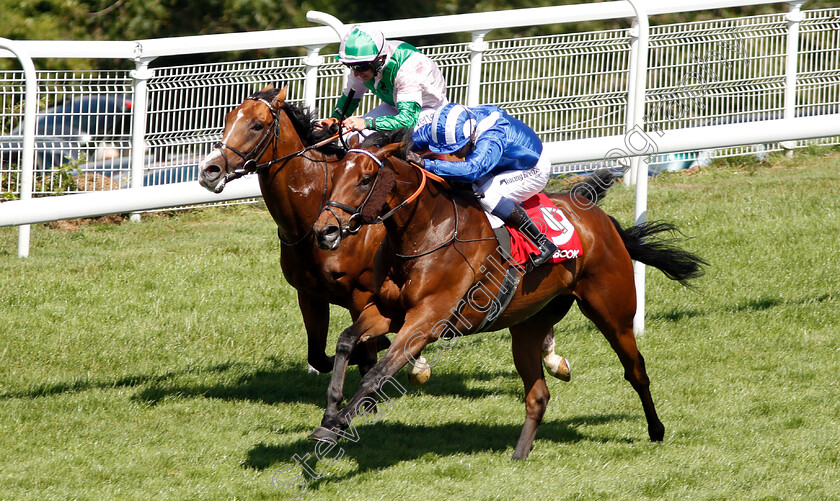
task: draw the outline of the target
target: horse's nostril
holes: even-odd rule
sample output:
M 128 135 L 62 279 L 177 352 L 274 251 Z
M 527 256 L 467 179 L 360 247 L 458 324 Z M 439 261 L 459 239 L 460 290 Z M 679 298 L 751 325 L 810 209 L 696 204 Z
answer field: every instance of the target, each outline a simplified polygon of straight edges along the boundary
M 207 165 L 204 171 L 206 175 L 214 176 L 219 174 L 221 172 L 221 168 L 219 166 L 210 164 L 212 165 Z
M 322 233 L 325 238 L 330 239 L 334 239 L 339 235 L 340 231 L 339 227 L 334 225 L 330 225 L 325 228 Z

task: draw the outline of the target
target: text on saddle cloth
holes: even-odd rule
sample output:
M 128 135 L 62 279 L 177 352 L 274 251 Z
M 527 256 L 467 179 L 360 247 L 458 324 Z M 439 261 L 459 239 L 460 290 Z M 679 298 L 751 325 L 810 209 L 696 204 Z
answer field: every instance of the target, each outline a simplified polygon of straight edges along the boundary
M 555 206 L 551 199 L 541 191 L 521 204 L 537 227 L 558 247 L 558 251 L 553 254 L 549 262 L 557 263 L 570 259 L 574 259 L 582 256 L 582 246 L 578 235 L 574 227 L 561 209 Z M 529 255 L 541 253 L 536 245 L 517 228 L 505 226 L 510 233 L 511 260 L 522 266 L 527 263 Z

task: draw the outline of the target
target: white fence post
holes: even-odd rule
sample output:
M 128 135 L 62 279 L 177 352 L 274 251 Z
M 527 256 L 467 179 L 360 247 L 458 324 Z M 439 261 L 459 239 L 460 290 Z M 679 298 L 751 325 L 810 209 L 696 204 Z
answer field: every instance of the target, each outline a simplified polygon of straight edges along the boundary
M 490 30 L 471 32 L 472 40 L 469 46 L 470 51 L 469 62 L 469 67 L 467 87 L 467 106 L 472 107 L 480 105 L 480 88 L 482 72 L 482 68 L 483 52 L 487 49 L 488 45 L 484 40 L 485 36 Z
M 631 40 L 628 69 L 628 79 L 627 102 L 625 121 L 627 131 L 632 130 L 636 123 L 635 116 L 637 78 L 639 62 L 639 37 L 640 31 L 638 18 L 636 18 L 628 32 Z M 639 162 L 637 157 L 633 157 L 629 159 L 629 170 L 626 170 L 622 179 L 625 185 L 630 186 L 635 186 Z
M 634 41 L 636 58 L 631 64 L 635 64 L 635 69 L 631 73 L 633 94 L 629 96 L 632 112 L 632 122 L 625 137 L 625 142 L 629 143 L 632 139 L 631 130 L 638 130 L 644 133 L 644 122 L 646 83 L 648 62 L 649 28 L 648 15 L 645 6 L 638 0 L 628 0 L 636 13 L 636 21 L 633 28 L 638 29 L 637 37 Z M 636 225 L 644 223 L 647 218 L 647 198 L 648 176 L 647 164 L 642 162 L 642 157 L 636 155 L 631 160 L 631 171 L 629 177 L 634 178 L 636 183 L 634 216 Z M 637 305 L 634 320 L 634 333 L 638 335 L 644 333 L 645 318 L 645 265 L 637 260 L 634 264 L 634 275 L 636 290 Z
M 803 18 L 801 7 L 807 0 L 795 0 L 789 3 L 789 11 L 786 15 L 787 25 L 785 72 L 784 118 L 795 118 L 795 112 L 797 93 L 797 81 L 798 51 L 800 24 Z M 784 142 L 779 144 L 786 149 L 786 156 L 792 157 L 796 141 Z
M 307 55 L 304 59 L 305 70 L 304 93 L 303 98 L 307 107 L 312 110 L 316 109 L 317 98 L 318 69 L 323 62 L 323 57 L 318 53 L 324 46 L 322 45 L 306 46 Z
M 31 57 L 14 42 L 5 38 L 0 38 L 0 46 L 14 53 L 23 68 L 25 80 L 25 97 L 23 129 L 24 133 L 20 182 L 20 200 L 24 201 L 32 199 L 33 175 L 34 167 L 36 114 L 38 106 L 38 87 L 36 71 Z M 29 256 L 31 228 L 29 224 L 19 225 L 18 250 L 18 257 L 25 258 Z
M 145 139 L 146 120 L 148 111 L 148 105 L 147 84 L 149 79 L 154 76 L 154 71 L 148 68 L 151 58 L 138 57 L 135 61 L 136 67 L 130 74 L 133 79 L 132 124 L 132 138 L 131 145 L 132 149 L 131 174 L 131 188 L 142 188 L 144 179 L 145 155 L 146 148 Z M 141 218 L 139 211 L 131 214 L 130 221 L 139 223 Z

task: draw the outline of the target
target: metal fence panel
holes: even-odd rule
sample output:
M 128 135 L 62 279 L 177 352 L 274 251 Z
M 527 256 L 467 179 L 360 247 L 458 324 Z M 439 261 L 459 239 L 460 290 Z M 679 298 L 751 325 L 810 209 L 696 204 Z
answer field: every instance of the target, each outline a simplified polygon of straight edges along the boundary
M 38 132 L 34 193 L 42 194 L 129 187 L 131 183 L 132 114 L 146 112 L 143 181 L 145 185 L 196 180 L 196 164 L 220 137 L 225 113 L 267 83 L 288 84 L 290 101 L 314 103 L 322 117 L 330 114 L 341 91 L 346 71 L 331 53 L 315 58 L 291 57 L 155 68 L 147 86 L 148 106 L 145 111 L 131 107 L 134 80 L 129 71 L 39 71 L 39 123 L 52 123 Z M 790 23 L 784 13 L 749 17 L 655 26 L 651 27 L 645 115 L 647 131 L 662 134 L 675 129 L 780 118 L 785 110 L 786 46 Z M 478 101 L 500 105 L 533 127 L 545 142 L 562 141 L 618 135 L 627 129 L 630 35 L 626 29 L 490 40 L 483 44 Z M 799 116 L 834 113 L 840 108 L 840 8 L 804 11 L 798 45 L 795 114 Z M 24 87 L 22 71 L 0 72 L 0 190 L 6 199 L 20 192 L 20 150 Z M 447 80 L 449 100 L 467 103 L 472 43 L 454 43 L 420 47 L 440 66 Z M 781 149 L 780 143 L 763 145 L 689 152 L 653 158 L 654 167 L 707 161 L 711 155 L 752 154 Z M 87 127 L 85 134 L 78 134 L 79 113 L 72 107 L 83 102 L 101 126 Z M 555 166 L 555 174 L 589 169 L 609 162 L 590 162 Z M 314 96 L 306 97 L 307 65 L 317 64 Z M 379 103 L 369 93 L 362 101 L 358 112 L 365 112 Z M 114 108 L 119 100 L 130 103 L 128 107 Z M 819 142 L 837 143 L 836 136 Z

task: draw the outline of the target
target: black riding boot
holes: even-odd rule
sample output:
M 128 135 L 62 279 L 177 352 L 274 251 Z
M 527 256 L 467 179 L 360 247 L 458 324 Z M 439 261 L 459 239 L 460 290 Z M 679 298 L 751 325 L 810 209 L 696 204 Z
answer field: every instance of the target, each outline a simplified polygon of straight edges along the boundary
M 508 225 L 516 227 L 539 248 L 540 254 L 531 258 L 534 269 L 548 260 L 558 249 L 556 245 L 538 229 L 536 225 L 530 218 L 525 210 L 519 205 L 515 203 L 513 212 L 503 221 Z

